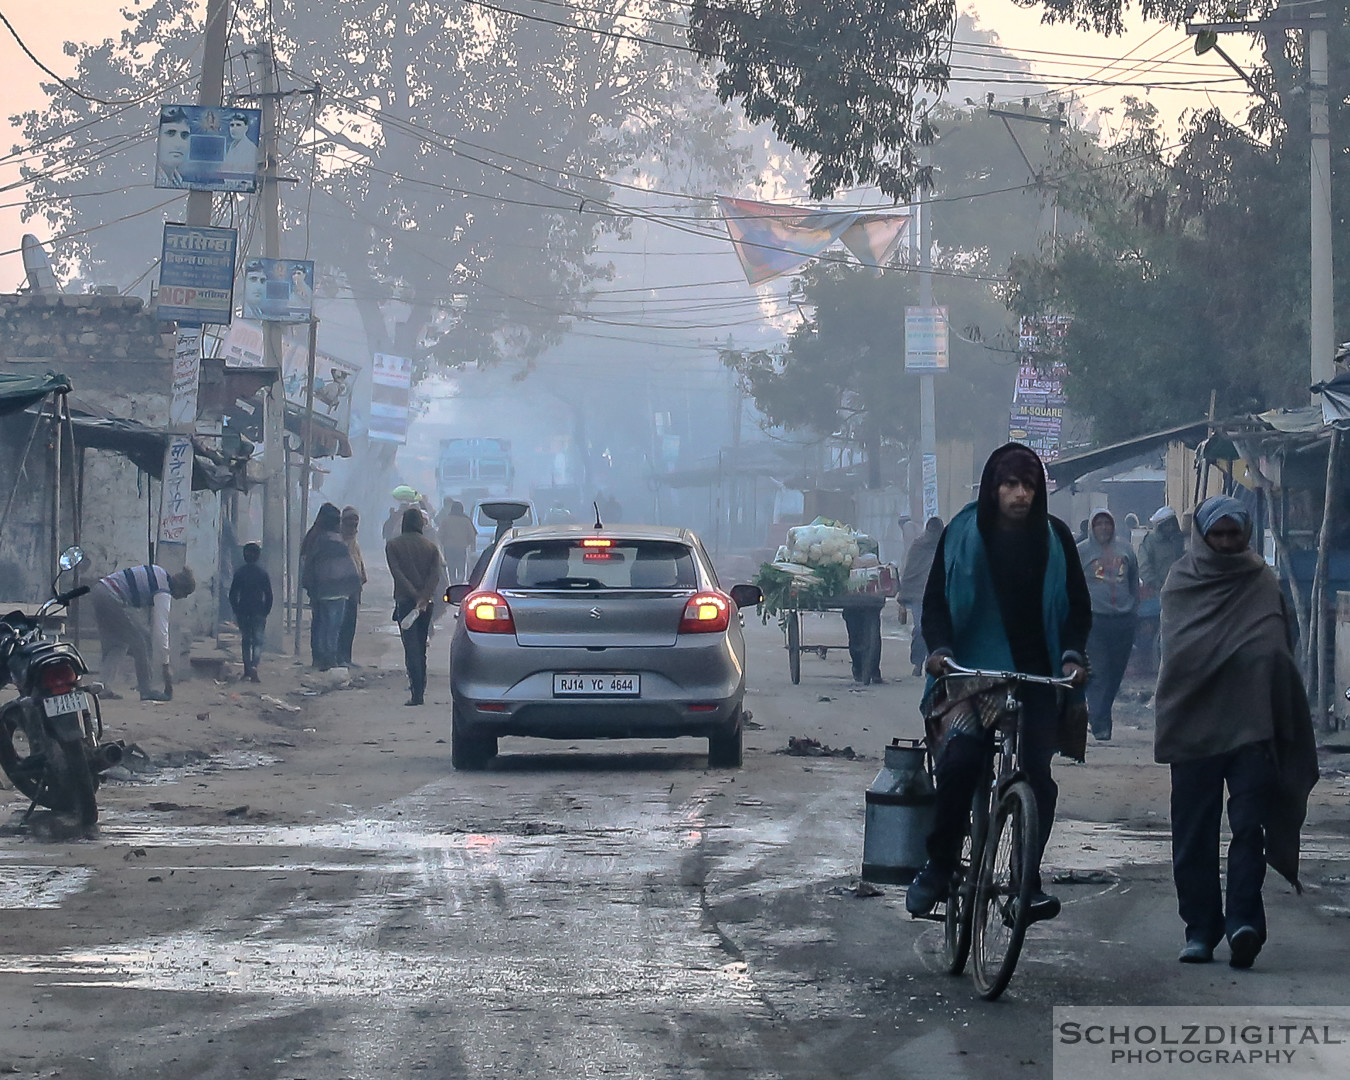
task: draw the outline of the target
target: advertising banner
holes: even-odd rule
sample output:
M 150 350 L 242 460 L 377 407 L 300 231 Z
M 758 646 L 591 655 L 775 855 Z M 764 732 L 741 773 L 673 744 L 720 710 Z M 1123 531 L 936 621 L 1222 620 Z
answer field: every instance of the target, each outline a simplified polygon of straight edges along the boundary
M 372 397 L 368 426 L 369 439 L 406 444 L 411 398 L 412 359 L 384 354 L 375 354 L 372 376 Z
M 265 341 L 263 326 L 257 322 L 236 318 L 230 324 L 220 348 L 219 355 L 227 369 L 261 368 L 265 366 Z
M 314 415 L 333 424 L 341 431 L 348 432 L 351 407 L 351 395 L 361 367 L 320 352 L 316 352 L 313 403 Z M 284 353 L 283 376 L 286 402 L 303 413 L 306 405 L 306 385 L 308 370 L 308 347 L 296 344 L 287 346 Z
M 245 318 L 279 322 L 308 323 L 312 315 L 314 264 L 312 260 L 253 258 L 246 263 L 242 312 Z
M 1010 440 L 1027 444 L 1047 463 L 1055 460 L 1062 454 L 1064 420 L 1066 412 L 1064 381 L 1068 373 L 1066 365 L 1056 360 L 1062 340 L 1072 321 L 1064 316 L 1022 317 L 1019 324 L 1019 346 L 1020 364 L 1010 417 Z
M 155 188 L 211 191 L 256 192 L 257 188 L 261 110 L 172 104 L 161 106 L 158 129 Z
M 161 321 L 176 321 L 187 325 L 228 324 L 231 319 L 237 234 L 235 229 L 206 226 L 193 226 L 169 223 L 164 226 L 157 314 Z
M 928 374 L 947 371 L 949 366 L 949 345 L 948 308 L 944 306 L 934 307 L 907 307 L 905 318 L 905 372 L 910 373 Z
M 1063 364 L 1055 364 L 1048 370 L 1042 370 L 1029 363 L 1023 363 L 1019 369 L 1010 418 L 1010 440 L 1028 445 L 1047 463 L 1056 460 L 1062 452 L 1062 437 L 1066 400 L 1063 387 L 1063 380 L 1068 371 Z

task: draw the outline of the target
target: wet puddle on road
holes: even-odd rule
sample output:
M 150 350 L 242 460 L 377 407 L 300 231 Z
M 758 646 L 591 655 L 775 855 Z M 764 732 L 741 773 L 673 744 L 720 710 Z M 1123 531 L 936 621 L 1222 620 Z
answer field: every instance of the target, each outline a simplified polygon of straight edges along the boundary
M 0 909 L 50 909 L 59 908 L 63 900 L 85 888 L 93 876 L 93 871 L 84 867 L 56 867 L 6 864 L 0 871 Z
M 202 756 L 199 760 L 167 763 L 162 765 L 153 764 L 141 771 L 133 771 L 124 768 L 114 769 L 104 782 L 131 784 L 141 786 L 158 786 L 178 783 L 188 778 L 224 771 L 236 771 L 281 764 L 283 759 L 270 754 L 251 750 L 232 750 Z

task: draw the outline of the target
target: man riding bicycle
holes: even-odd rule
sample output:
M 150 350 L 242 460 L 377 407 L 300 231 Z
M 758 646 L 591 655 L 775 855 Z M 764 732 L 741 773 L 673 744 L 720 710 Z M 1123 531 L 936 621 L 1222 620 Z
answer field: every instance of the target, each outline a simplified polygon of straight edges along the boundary
M 1044 467 L 1037 454 L 1021 444 L 1008 444 L 993 453 L 984 467 L 978 497 L 953 518 L 939 541 L 923 599 L 922 632 L 930 650 L 925 666 L 932 677 L 942 676 L 948 657 L 965 667 L 1051 676 L 1056 665 L 1080 687 L 1087 679 L 1086 643 L 1091 624 L 1091 601 L 1070 528 L 1048 514 Z M 986 770 L 994 731 L 976 726 L 969 730 L 950 729 L 935 766 L 936 798 L 934 824 L 926 842 L 928 860 L 908 889 L 906 907 L 911 915 L 925 915 L 947 894 L 969 823 L 972 798 Z M 1024 731 L 1020 757 L 1035 797 L 1040 834 L 1030 913 L 1033 921 L 1057 916 L 1061 902 L 1042 891 L 1038 860 L 1050 833 L 1058 791 L 1049 767 L 1056 749 L 1081 762 L 1086 742 L 1086 710 L 1074 709 L 1074 722 L 1061 724 L 1062 702 L 1052 686 L 1026 686 L 1022 692 Z

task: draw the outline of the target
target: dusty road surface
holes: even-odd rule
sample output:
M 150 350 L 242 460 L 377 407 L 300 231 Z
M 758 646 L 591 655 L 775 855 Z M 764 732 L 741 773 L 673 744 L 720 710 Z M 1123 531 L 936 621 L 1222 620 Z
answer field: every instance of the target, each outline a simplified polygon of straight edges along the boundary
M 1066 906 L 1060 919 L 1033 928 L 1012 988 L 998 1004 L 980 1002 L 968 979 L 939 974 L 937 924 L 909 920 L 898 886 L 866 899 L 854 891 L 862 848 L 864 791 L 891 736 L 916 737 L 919 682 L 907 674 L 905 630 L 886 614 L 886 685 L 853 689 L 844 654 L 805 658 L 801 686 L 790 685 L 779 631 L 747 614 L 753 723 L 743 770 L 708 770 L 703 742 L 559 744 L 508 740 L 489 772 L 458 774 L 449 767 L 446 632 L 433 639 L 435 681 L 425 708 L 405 708 L 397 639 L 386 626 L 388 604 L 370 601 L 351 688 L 305 687 L 302 668 L 269 657 L 261 684 L 189 682 L 170 705 L 109 704 L 112 733 L 140 747 L 153 765 L 104 786 L 99 835 L 79 840 L 49 814 L 18 824 L 27 804 L 7 789 L 0 802 L 0 1074 L 67 1078 L 395 1078 L 408 1077 L 839 1078 L 1050 1077 L 1050 1008 L 1056 1004 L 1347 1004 L 1347 757 L 1326 756 L 1308 830 L 1307 893 L 1268 881 L 1271 942 L 1251 972 L 1176 963 L 1181 937 L 1168 869 L 1166 771 L 1151 762 L 1151 720 L 1142 703 L 1122 710 L 1113 744 L 1090 747 L 1087 765 L 1059 764 L 1061 822 L 1046 861 Z M 792 735 L 855 749 L 865 760 L 782 754 Z M 838 617 L 807 620 L 810 640 L 843 640 Z

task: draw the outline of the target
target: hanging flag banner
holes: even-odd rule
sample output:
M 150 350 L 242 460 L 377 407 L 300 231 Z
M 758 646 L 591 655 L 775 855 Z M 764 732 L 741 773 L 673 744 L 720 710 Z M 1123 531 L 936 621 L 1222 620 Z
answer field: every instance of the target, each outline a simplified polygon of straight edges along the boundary
M 157 296 L 157 316 L 162 321 L 176 321 L 186 325 L 228 324 L 231 319 L 237 234 L 235 229 L 206 226 L 194 226 L 170 223 L 164 225 L 159 288 Z
M 261 109 L 227 108 L 179 104 L 161 105 L 158 129 L 155 188 L 211 191 L 256 192 L 259 164 L 259 135 L 261 124 Z
M 949 339 L 948 308 L 944 306 L 931 307 L 905 307 L 905 372 L 910 373 L 929 374 L 948 371 L 949 365 Z
M 308 323 L 312 316 L 314 262 L 310 260 L 256 258 L 246 261 L 242 313 L 245 318 L 277 322 Z
M 407 440 L 411 395 L 412 359 L 384 354 L 375 354 L 372 375 L 372 395 L 368 424 L 369 439 L 404 444 Z
M 730 239 L 749 284 L 754 286 L 792 272 L 840 240 L 860 262 L 878 272 L 893 256 L 908 232 L 909 214 L 876 215 L 849 211 L 819 210 L 724 197 L 717 199 Z

